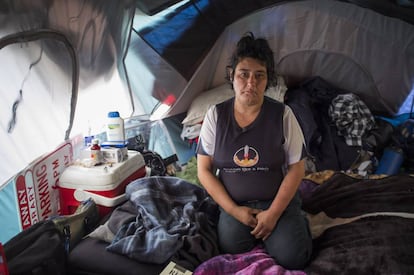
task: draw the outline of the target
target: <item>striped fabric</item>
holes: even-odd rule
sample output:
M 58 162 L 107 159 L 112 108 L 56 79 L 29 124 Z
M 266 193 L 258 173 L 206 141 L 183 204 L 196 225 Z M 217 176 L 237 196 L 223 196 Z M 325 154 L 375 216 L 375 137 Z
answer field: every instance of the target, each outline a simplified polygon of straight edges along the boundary
M 338 135 L 343 136 L 348 146 L 361 146 L 363 135 L 375 126 L 375 120 L 367 106 L 357 95 L 350 93 L 346 94 L 341 94 L 335 97 L 332 101 L 328 111 L 332 122 L 336 125 L 338 131 Z

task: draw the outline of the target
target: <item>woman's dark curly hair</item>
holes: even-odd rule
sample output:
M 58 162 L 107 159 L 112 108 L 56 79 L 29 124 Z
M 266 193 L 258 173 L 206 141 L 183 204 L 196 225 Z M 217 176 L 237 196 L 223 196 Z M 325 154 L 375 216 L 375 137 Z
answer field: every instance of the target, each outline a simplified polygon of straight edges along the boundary
M 260 61 L 266 67 L 267 71 L 267 77 L 268 81 L 266 89 L 277 84 L 277 77 L 275 72 L 274 57 L 273 52 L 270 47 L 266 39 L 262 38 L 255 38 L 252 32 L 248 32 L 238 41 L 237 46 L 235 50 L 230 59 L 230 65 L 226 67 L 228 68 L 226 79 L 231 82 L 232 86 L 232 80 L 234 76 L 235 69 L 238 63 L 244 58 L 248 57 L 253 58 Z

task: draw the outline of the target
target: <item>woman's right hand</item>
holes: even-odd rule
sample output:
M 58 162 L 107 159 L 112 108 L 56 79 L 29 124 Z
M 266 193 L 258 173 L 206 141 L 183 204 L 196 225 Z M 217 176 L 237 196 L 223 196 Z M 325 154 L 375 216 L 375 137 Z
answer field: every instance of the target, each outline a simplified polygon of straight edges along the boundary
M 256 215 L 262 211 L 263 210 L 251 208 L 246 206 L 237 206 L 232 211 L 231 215 L 239 221 L 244 224 L 250 227 L 255 228 L 257 224 L 257 222 Z

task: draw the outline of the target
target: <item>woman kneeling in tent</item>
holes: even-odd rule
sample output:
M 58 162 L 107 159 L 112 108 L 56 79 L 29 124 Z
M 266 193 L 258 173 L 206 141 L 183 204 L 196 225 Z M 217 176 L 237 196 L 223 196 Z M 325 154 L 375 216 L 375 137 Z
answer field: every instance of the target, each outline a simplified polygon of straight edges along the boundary
M 301 213 L 301 200 L 298 193 L 298 188 L 304 173 L 304 141 L 302 131 L 291 109 L 283 104 L 264 96 L 265 89 L 276 84 L 273 54 L 266 39 L 258 38 L 257 40 L 251 32 L 240 39 L 232 56 L 229 73 L 229 79 L 235 92 L 234 97 L 209 109 L 203 122 L 197 154 L 198 176 L 202 184 L 220 207 L 220 216 L 218 226 L 219 245 L 223 253 L 241 253 L 249 251 L 258 245 L 263 245 L 267 252 L 281 265 L 289 269 L 303 269 L 310 257 L 312 249 L 312 239 L 305 216 Z

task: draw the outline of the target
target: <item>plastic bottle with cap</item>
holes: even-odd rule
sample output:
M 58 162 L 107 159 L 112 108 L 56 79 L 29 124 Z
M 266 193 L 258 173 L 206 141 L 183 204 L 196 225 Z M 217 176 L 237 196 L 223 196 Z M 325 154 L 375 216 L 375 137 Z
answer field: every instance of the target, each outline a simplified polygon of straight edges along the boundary
M 120 116 L 118 111 L 113 111 L 115 112 L 109 112 L 108 115 L 107 127 L 106 131 L 107 135 L 107 140 L 110 144 L 115 145 L 123 145 L 125 142 L 125 136 L 124 121 Z

